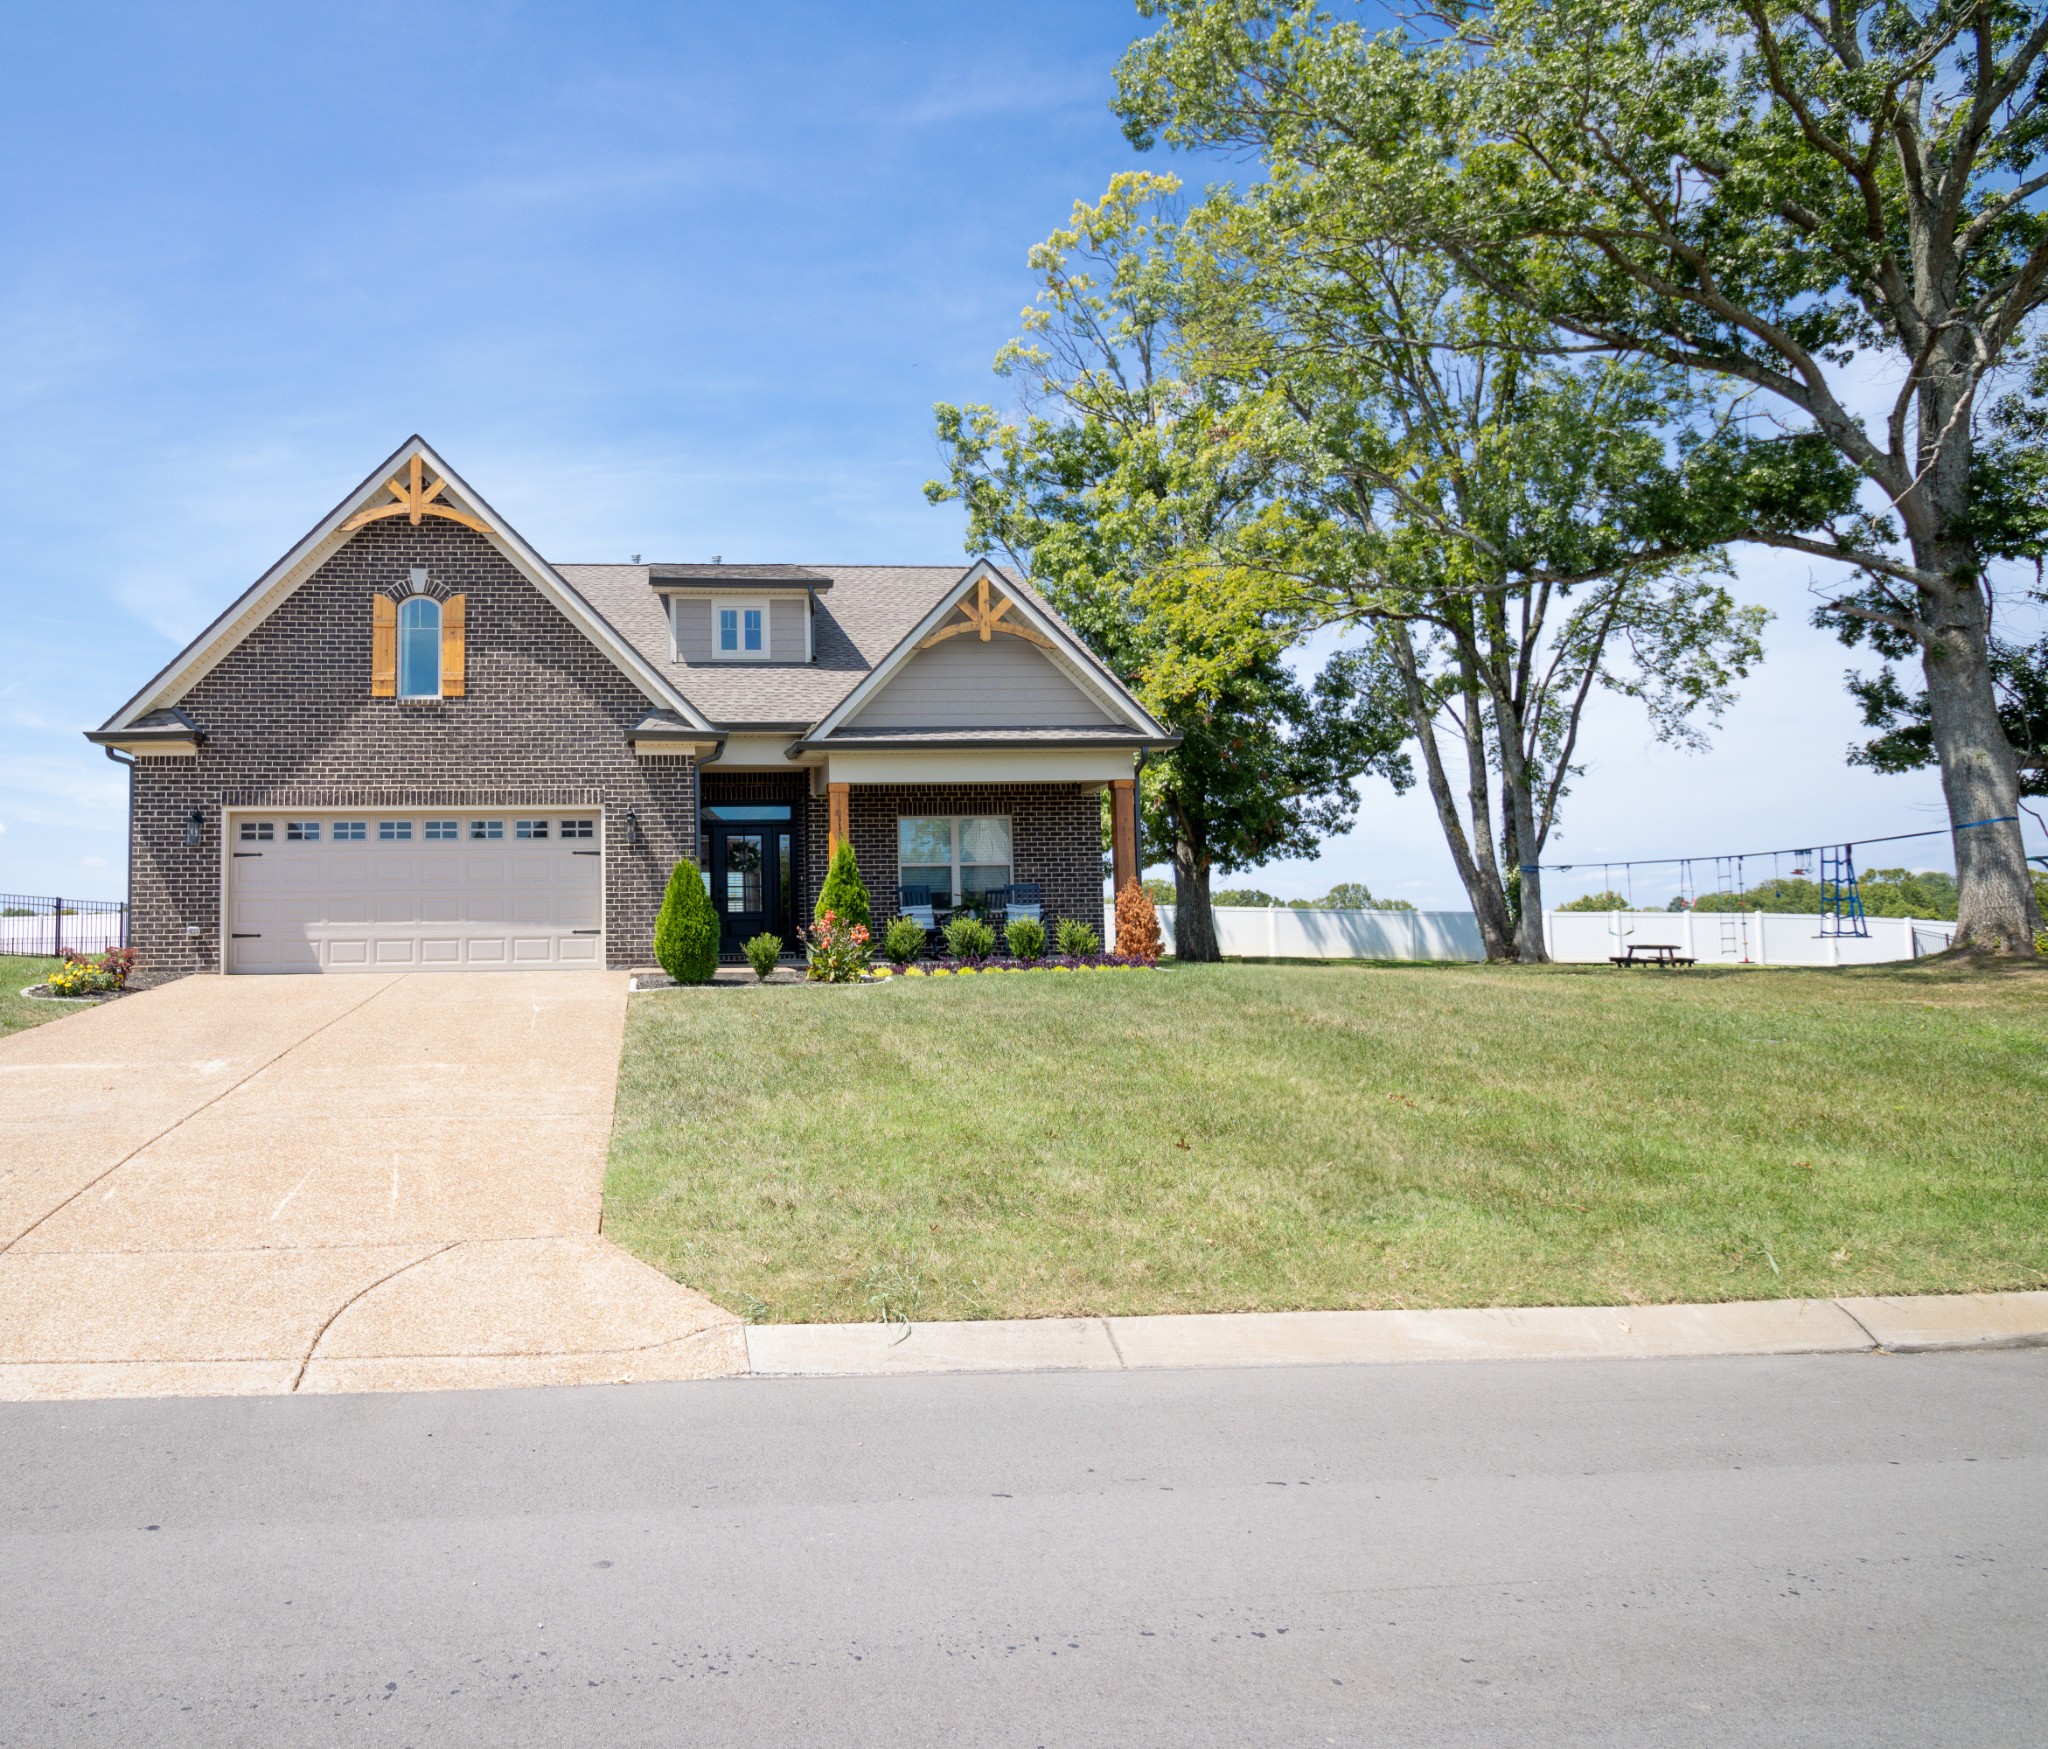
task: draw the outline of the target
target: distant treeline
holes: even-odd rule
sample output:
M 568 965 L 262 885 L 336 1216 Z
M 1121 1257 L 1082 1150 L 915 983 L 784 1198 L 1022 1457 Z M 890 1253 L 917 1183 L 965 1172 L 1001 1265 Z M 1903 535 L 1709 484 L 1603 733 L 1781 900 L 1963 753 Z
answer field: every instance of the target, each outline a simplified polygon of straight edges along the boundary
M 1866 871 L 1859 876 L 1858 886 L 1866 916 L 1955 921 L 1959 893 L 1955 876 L 1946 872 L 1891 868 Z M 1703 912 L 1761 912 L 1814 915 L 1823 911 L 1821 886 L 1817 880 L 1800 877 L 1771 878 L 1739 892 L 1711 892 L 1699 894 L 1694 904 L 1682 896 L 1672 899 L 1666 909 L 1677 911 L 1691 908 Z M 1601 911 L 1638 909 L 1625 895 L 1610 890 L 1585 896 L 1558 908 L 1565 911 Z
M 1347 882 L 1336 885 L 1322 898 L 1283 900 L 1257 888 L 1213 890 L 1210 896 L 1212 906 L 1248 908 L 1289 908 L 1307 910 L 1355 910 L 1412 911 L 1416 908 L 1407 901 L 1396 899 L 1376 899 L 1363 883 Z M 1155 879 L 1144 883 L 1155 903 L 1173 904 L 1176 896 L 1174 883 Z

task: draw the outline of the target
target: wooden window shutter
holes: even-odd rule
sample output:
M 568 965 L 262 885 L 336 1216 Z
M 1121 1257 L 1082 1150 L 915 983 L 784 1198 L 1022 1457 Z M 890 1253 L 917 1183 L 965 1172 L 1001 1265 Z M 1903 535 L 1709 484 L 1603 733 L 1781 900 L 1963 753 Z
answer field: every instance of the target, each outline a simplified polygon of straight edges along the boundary
M 442 605 L 442 642 L 441 693 L 443 697 L 465 697 L 466 618 L 466 596 L 456 593 L 445 599 Z
M 395 697 L 397 676 L 397 603 L 389 596 L 379 593 L 372 596 L 372 653 L 371 696 L 376 697 Z

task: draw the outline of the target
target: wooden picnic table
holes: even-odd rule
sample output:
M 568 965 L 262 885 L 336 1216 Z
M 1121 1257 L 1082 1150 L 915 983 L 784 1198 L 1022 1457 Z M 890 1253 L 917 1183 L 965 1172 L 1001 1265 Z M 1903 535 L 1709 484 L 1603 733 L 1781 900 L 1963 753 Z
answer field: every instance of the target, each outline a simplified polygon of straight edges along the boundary
M 1622 953 L 1611 957 L 1611 962 L 1624 968 L 1642 965 L 1655 965 L 1668 967 L 1696 965 L 1695 957 L 1681 955 L 1676 945 L 1658 944 L 1631 944 L 1624 947 Z

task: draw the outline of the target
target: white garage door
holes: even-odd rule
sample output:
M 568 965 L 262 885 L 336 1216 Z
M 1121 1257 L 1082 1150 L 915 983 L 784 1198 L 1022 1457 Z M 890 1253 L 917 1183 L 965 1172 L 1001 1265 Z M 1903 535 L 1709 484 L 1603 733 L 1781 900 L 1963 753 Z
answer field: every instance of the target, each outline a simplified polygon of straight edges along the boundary
M 603 966 L 603 864 L 600 815 L 590 812 L 372 812 L 236 813 L 228 816 L 227 969 L 239 973 L 590 968 Z

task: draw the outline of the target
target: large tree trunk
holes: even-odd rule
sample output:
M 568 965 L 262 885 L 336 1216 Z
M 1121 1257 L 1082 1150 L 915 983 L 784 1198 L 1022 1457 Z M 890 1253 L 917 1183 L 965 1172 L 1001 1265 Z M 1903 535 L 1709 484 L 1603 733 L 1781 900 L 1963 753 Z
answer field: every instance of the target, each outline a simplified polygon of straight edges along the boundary
M 2018 822 L 2018 767 L 2000 718 L 1989 664 L 1984 604 L 1967 555 L 1951 551 L 1943 568 L 1956 582 L 1938 592 L 1922 589 L 1922 609 L 1932 633 L 1922 650 L 1932 735 L 1950 819 L 1959 893 L 1956 948 L 1999 953 L 2032 954 L 2035 932 L 2042 927 Z
M 1407 624 L 1396 620 L 1388 626 L 1388 635 L 1404 685 L 1411 726 L 1424 756 L 1426 780 L 1454 865 L 1475 912 L 1488 962 L 1512 958 L 1504 902 L 1496 880 L 1490 885 L 1483 879 L 1460 816 L 1435 731 L 1434 713 L 1421 681 Z
M 1181 963 L 1216 963 L 1221 958 L 1210 895 L 1210 860 L 1203 846 L 1191 842 L 1191 833 L 1178 829 L 1174 835 L 1173 864 L 1175 883 L 1174 956 Z
M 1918 399 L 1920 476 L 1901 502 L 1917 567 L 1941 580 L 1921 587 L 1922 653 L 1931 731 L 1950 819 L 1959 891 L 1958 925 L 1953 945 L 1967 951 L 2032 955 L 2041 916 L 2033 895 L 2018 816 L 2019 779 L 2016 759 L 1999 717 L 1989 658 L 1988 608 L 1981 582 L 1981 559 L 1969 535 L 1971 442 L 1967 414 L 1958 389 L 1966 364 L 1950 341 Z
M 1502 771 L 1503 847 L 1507 878 L 1516 880 L 1519 903 L 1514 921 L 1516 957 L 1523 964 L 1548 963 L 1542 925 L 1542 888 L 1537 859 L 1540 851 L 1529 765 L 1525 753 L 1525 728 L 1517 702 L 1505 694 L 1498 675 L 1489 671 L 1489 689 Z

